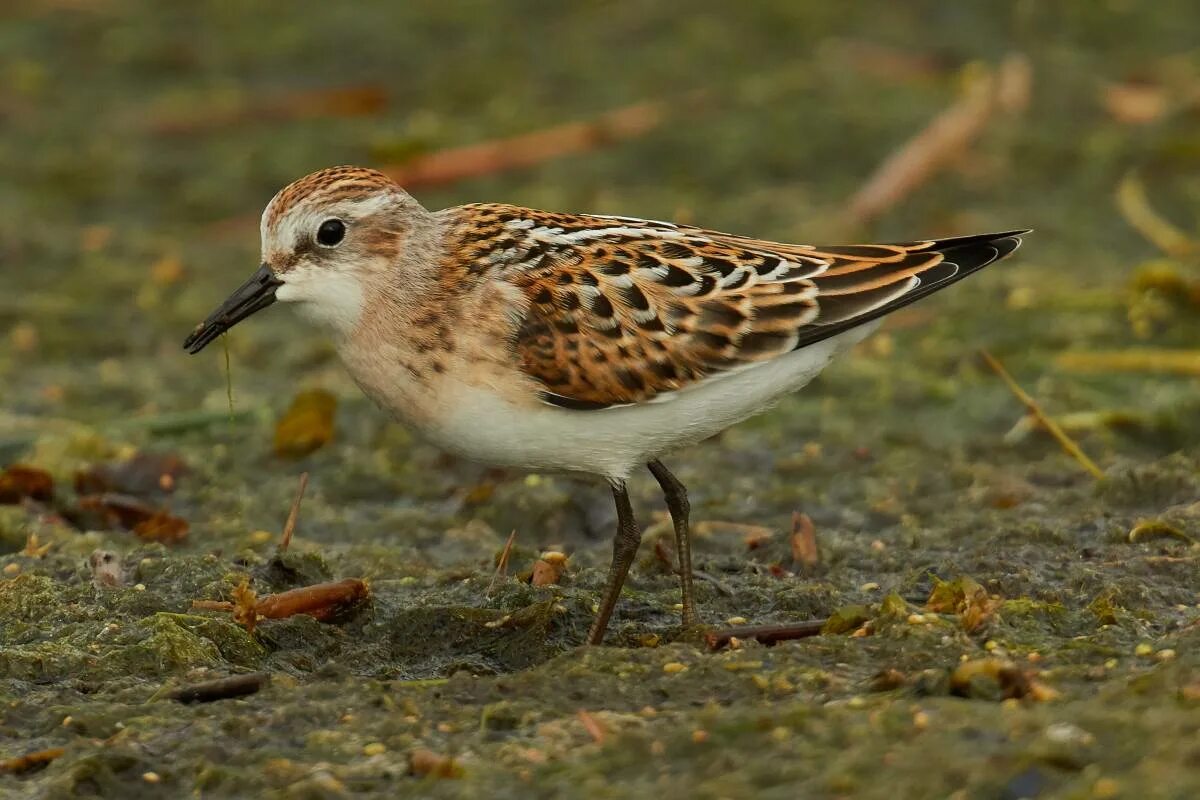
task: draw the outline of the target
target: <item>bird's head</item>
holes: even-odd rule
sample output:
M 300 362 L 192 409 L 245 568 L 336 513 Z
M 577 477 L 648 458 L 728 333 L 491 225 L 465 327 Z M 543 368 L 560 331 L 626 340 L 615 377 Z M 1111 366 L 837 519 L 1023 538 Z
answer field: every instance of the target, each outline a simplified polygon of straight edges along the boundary
M 278 301 L 295 302 L 304 315 L 344 335 L 355 329 L 368 292 L 402 260 L 401 255 L 410 248 L 412 236 L 431 216 L 402 188 L 381 172 L 361 167 L 335 167 L 315 172 L 283 188 L 267 205 L 261 220 L 261 267 L 193 331 L 183 346 L 194 354 L 238 322 Z

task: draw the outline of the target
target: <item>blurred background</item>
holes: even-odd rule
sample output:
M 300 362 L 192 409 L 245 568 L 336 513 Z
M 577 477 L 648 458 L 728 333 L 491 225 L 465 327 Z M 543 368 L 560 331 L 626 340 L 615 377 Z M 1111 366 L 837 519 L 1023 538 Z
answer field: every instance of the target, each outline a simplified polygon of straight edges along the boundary
M 260 669 L 304 677 L 328 663 L 346 698 L 357 676 L 434 678 L 539 665 L 581 637 L 613 524 L 606 490 L 561 477 L 508 474 L 450 460 L 389 423 L 359 394 L 320 335 L 281 307 L 256 317 L 196 358 L 180 349 L 188 330 L 258 266 L 258 214 L 279 187 L 325 165 L 359 164 L 388 170 L 430 209 L 481 201 L 674 220 L 767 239 L 825 244 L 898 240 L 1034 227 L 1017 256 L 895 316 L 879 335 L 778 409 L 668 462 L 691 488 L 696 519 L 709 522 L 697 563 L 733 590 L 704 589 L 709 619 L 826 616 L 845 606 L 869 607 L 890 589 L 919 604 L 937 576 L 973 575 L 994 593 L 1063 609 L 980 637 L 921 641 L 921 657 L 805 650 L 803 671 L 854 669 L 824 683 L 796 678 L 802 706 L 861 693 L 892 656 L 903 673 L 950 667 L 997 639 L 1014 654 L 1049 653 L 1068 636 L 1101 638 L 1059 661 L 1071 711 L 1030 710 L 1029 752 L 1040 752 L 1039 723 L 1104 719 L 1084 765 L 1136 749 L 1139 706 L 1113 688 L 1111 718 L 1085 703 L 1093 670 L 1140 647 L 1183 652 L 1172 637 L 1194 623 L 1200 392 L 1200 11 L 1194 2 L 689 2 L 405 2 L 251 4 L 214 0 L 8 0 L 0 11 L 0 457 L 45 471 L 58 487 L 53 502 L 11 479 L 0 490 L 0 547 L 6 580 L 50 611 L 6 642 L 0 689 L 44 692 L 0 721 L 0 746 L 19 753 L 30 736 L 49 746 L 68 736 L 42 707 L 86 709 L 78 676 L 91 667 L 116 707 L 197 670 Z M 94 627 L 109 617 L 131 629 L 187 612 L 191 598 L 221 599 L 247 571 L 275 590 L 314 577 L 368 576 L 382 612 L 346 642 L 302 628 L 253 646 L 163 650 L 136 637 L 96 644 Z M 408 608 L 520 607 L 530 587 L 480 599 L 510 529 L 525 568 L 547 547 L 569 551 L 575 575 L 568 615 L 517 657 L 474 628 L 437 647 L 449 617 L 407 618 Z M 672 637 L 672 580 L 650 554 L 623 615 L 625 644 L 648 630 Z M 808 780 L 836 795 L 867 787 L 846 777 L 894 744 L 881 733 L 854 761 L 763 766 L 759 780 Z M 1030 779 L 1016 758 L 977 779 L 988 791 L 1094 787 L 1103 774 L 1045 765 Z M 313 476 L 297 533 L 308 568 L 263 573 L 302 470 Z M 771 570 L 790 572 L 789 522 L 797 509 L 814 519 L 822 550 L 819 579 L 782 581 Z M 1091 468 L 1061 450 L 978 353 L 987 348 L 1097 465 Z M 94 593 L 96 547 L 115 553 L 128 569 L 117 607 Z M 398 732 L 381 716 L 367 734 L 490 752 L 487 736 Z M 1167 697 L 1199 696 L 1194 665 L 1147 657 Z M 1129 755 L 1122 780 L 1185 787 L 1187 776 Z M 984 710 L 946 712 L 942 746 L 959 747 L 963 727 L 1001 724 Z M 93 766 L 107 788 L 136 785 L 155 759 L 139 749 L 127 771 Z M 95 499 L 98 489 L 119 490 L 174 521 L 154 523 Z M 649 543 L 666 531 L 651 482 L 634 486 Z M 962 773 L 892 766 L 927 792 L 951 792 Z M 696 781 L 718 780 L 696 741 L 675 751 Z M 220 759 L 185 746 L 174 756 L 181 779 Z M 458 710 L 412 698 L 431 721 L 496 699 L 482 690 Z M 683 693 L 698 706 L 730 690 L 698 683 Z M 783 757 L 796 746 L 783 733 L 753 749 Z M 75 752 L 45 775 L 82 781 Z M 313 743 L 287 757 L 343 762 Z M 529 762 L 548 783 L 586 780 L 570 770 L 549 774 Z M 562 703 L 602 705 L 618 690 Z M 641 774 L 632 755 L 606 767 Z M 89 736 L 126 717 L 110 709 Z M 963 763 L 997 755 L 982 744 Z M 662 699 L 638 694 L 626 711 Z M 64 608 L 91 608 L 86 625 Z M 1114 612 L 1088 611 L 1102 595 Z

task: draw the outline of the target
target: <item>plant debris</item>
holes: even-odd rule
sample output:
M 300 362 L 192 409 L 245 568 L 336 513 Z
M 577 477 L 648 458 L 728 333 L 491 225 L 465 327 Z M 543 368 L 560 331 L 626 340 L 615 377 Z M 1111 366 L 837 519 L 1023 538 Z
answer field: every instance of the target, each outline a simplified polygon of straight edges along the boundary
M 560 580 L 567 567 L 568 558 L 564 553 L 557 551 L 548 551 L 542 553 L 538 560 L 534 563 L 530 578 L 530 583 L 535 586 L 545 586 L 557 584 Z
M 65 749 L 60 747 L 46 749 L 15 757 L 0 760 L 0 775 L 7 774 L 21 774 L 45 767 L 51 762 L 65 754 Z
M 195 135 L 253 123 L 278 122 L 320 118 L 353 117 L 376 115 L 387 107 L 387 95 L 382 87 L 371 84 L 353 85 L 305 89 L 264 97 L 246 95 L 222 108 L 213 108 L 211 104 L 190 107 L 181 113 L 150 115 L 150 128 L 153 133 L 163 136 Z
M 280 457 L 298 459 L 308 455 L 327 444 L 334 436 L 334 416 L 337 405 L 337 397 L 322 389 L 314 389 L 298 393 L 276 426 L 274 437 L 274 452 Z
M 23 464 L 11 464 L 0 475 L 0 504 L 18 504 L 27 499 L 42 502 L 51 502 L 54 498 L 54 481 L 50 474 L 44 470 Z
M 979 352 L 991 369 L 1001 378 L 1014 395 L 1056 440 L 1064 450 L 1070 455 L 1097 480 L 1104 478 L 1104 473 L 1061 428 L 1044 412 L 1036 401 L 1020 387 L 1000 362 L 985 350 Z
M 903 200 L 960 156 L 982 132 L 997 111 L 1017 111 L 1027 106 L 1031 80 L 1030 62 L 1023 56 L 1011 56 L 994 72 L 985 72 L 977 76 L 961 98 L 934 118 L 926 127 L 888 157 L 848 202 L 847 219 L 851 226 L 863 226 Z
M 409 771 L 411 775 L 418 777 L 428 777 L 448 779 L 462 778 L 464 770 L 457 760 L 450 756 L 438 754 L 431 750 L 424 748 L 419 748 L 412 751 L 409 755 Z
M 603 745 L 607 737 L 607 732 L 604 727 L 592 714 L 585 710 L 581 709 L 577 713 L 577 717 L 584 728 L 595 744 L 599 745 Z
M 185 541 L 189 528 L 188 521 L 171 514 L 166 510 L 151 505 L 133 496 L 109 492 L 78 497 L 75 509 L 65 512 L 77 526 L 86 529 L 102 529 L 123 528 L 132 532 L 142 539 L 170 544 Z
M 513 546 L 515 542 L 516 534 L 515 528 L 511 532 L 506 541 L 504 546 L 498 555 L 495 561 L 496 566 L 493 576 L 484 595 L 490 596 L 494 590 L 500 579 L 506 576 Z
M 1123 372 L 1173 374 L 1187 376 L 1200 376 L 1200 350 L 1171 350 L 1139 348 L 1126 350 L 1100 351 L 1070 351 L 1062 353 L 1056 358 L 1056 364 L 1066 370 L 1088 373 L 1100 373 Z
M 248 674 L 232 676 L 199 683 L 179 688 L 170 692 L 166 698 L 185 704 L 214 702 L 219 700 L 236 698 L 255 694 L 271 681 L 269 674 L 261 672 Z
M 810 575 L 820 563 L 820 555 L 816 538 L 815 525 L 807 514 L 793 511 L 790 543 L 794 569 L 798 569 L 802 574 Z
M 1146 195 L 1144 184 L 1135 172 L 1126 173 L 1118 186 L 1116 197 L 1118 208 L 1126 221 L 1149 241 L 1165 253 L 1176 256 L 1185 256 L 1197 251 L 1197 243 L 1153 209 Z
M 998 596 L 991 595 L 975 580 L 967 576 L 962 576 L 952 581 L 944 581 L 934 577 L 934 585 L 925 607 L 932 612 L 955 614 L 959 618 L 962 628 L 969 633 L 977 630 L 990 619 L 1003 602 Z
M 396 182 L 411 189 L 429 187 L 536 165 L 549 160 L 594 149 L 627 139 L 639 137 L 664 124 L 668 118 L 668 105 L 653 101 L 637 103 L 613 110 L 589 121 L 567 123 L 542 130 L 502 139 L 443 150 L 419 156 L 407 162 L 385 169 Z M 697 99 L 702 95 L 694 94 L 685 99 Z
M 267 596 L 259 599 L 246 579 L 233 590 L 234 601 L 193 600 L 192 607 L 196 609 L 232 612 L 234 619 L 252 633 L 261 619 L 280 619 L 303 613 L 320 621 L 333 621 L 368 598 L 370 593 L 366 582 L 360 579 L 352 578 L 339 581 L 306 586 Z
M 81 495 L 112 493 L 126 494 L 144 497 L 173 492 L 177 485 L 178 479 L 188 472 L 188 467 L 181 457 L 173 453 L 140 452 L 123 461 L 98 464 L 76 472 L 74 478 L 74 486 L 77 493 Z
M 951 672 L 949 684 L 951 693 L 963 697 L 989 700 L 1020 699 L 1028 698 L 1037 701 L 1052 700 L 1058 698 L 1058 692 L 1037 679 L 1034 671 L 1025 671 L 1011 660 L 990 657 L 963 661 Z
M 778 642 L 811 637 L 821 635 L 830 620 L 820 619 L 788 624 L 734 626 L 707 632 L 705 636 L 705 641 L 710 650 L 718 650 L 730 645 L 733 640 L 754 640 L 765 645 L 772 645 Z
M 279 553 L 285 553 L 290 545 L 298 519 L 301 504 L 309 479 L 309 472 L 303 472 L 300 477 L 297 491 L 284 526 L 278 548 Z
M 1154 538 L 1175 538 L 1193 545 L 1197 544 L 1197 540 L 1177 527 L 1163 520 L 1157 519 L 1139 521 L 1130 531 L 1127 538 L 1130 543 L 1137 543 L 1144 540 Z

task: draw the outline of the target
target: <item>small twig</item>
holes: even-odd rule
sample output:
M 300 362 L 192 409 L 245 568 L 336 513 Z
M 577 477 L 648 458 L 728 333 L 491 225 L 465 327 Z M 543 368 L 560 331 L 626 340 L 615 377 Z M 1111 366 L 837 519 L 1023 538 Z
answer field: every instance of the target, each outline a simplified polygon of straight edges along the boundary
M 515 136 L 432 152 L 384 169 L 396 182 L 409 188 L 434 186 L 541 164 L 552 159 L 592 150 L 624 140 L 643 136 L 666 123 L 677 106 L 686 105 L 704 97 L 704 92 L 693 92 L 676 103 L 653 101 L 642 102 L 608 111 L 591 120 L 571 122 Z
M 1153 373 L 1200 376 L 1200 350 L 1176 350 L 1139 348 L 1124 350 L 1098 351 L 1068 351 L 1060 354 L 1056 359 L 1056 364 L 1063 369 L 1078 372 L 1106 373 L 1117 372 Z
M 973 87 L 970 92 L 933 119 L 924 129 L 887 157 L 849 202 L 847 216 L 852 224 L 865 224 L 893 206 L 928 180 L 954 158 L 960 155 L 984 128 L 993 111 L 993 86 L 990 77 Z
M 485 593 L 485 596 L 490 596 L 501 578 L 507 575 L 507 570 L 509 563 L 512 548 L 515 542 L 516 530 L 514 529 L 510 534 L 499 557 L 493 577 Z
M 218 679 L 180 688 L 167 694 L 167 698 L 186 704 L 195 703 L 204 703 L 250 695 L 258 692 L 269 680 L 269 673 L 259 672 Z
M 1020 55 L 1008 57 L 998 68 L 980 77 L 964 95 L 932 119 L 926 126 L 885 159 L 848 203 L 847 220 L 850 224 L 862 225 L 880 215 L 914 192 L 965 152 L 982 133 L 997 111 L 1017 111 L 1027 103 L 1031 78 L 1027 59 Z
M 789 624 L 746 626 L 737 626 L 709 632 L 705 634 L 706 643 L 711 650 L 718 650 L 729 644 L 731 639 L 754 639 L 763 644 L 770 645 L 783 641 L 813 637 L 820 634 L 827 620 L 821 619 Z
M 203 600 L 192 600 L 191 607 L 195 610 L 228 611 L 233 611 L 235 607 L 234 603 L 227 601 Z
M 815 525 L 807 514 L 795 511 L 792 518 L 792 530 L 790 542 L 794 566 L 807 575 L 812 573 L 821 561 L 816 536 Z
M 284 618 L 298 614 L 307 614 L 319 620 L 328 620 L 340 609 L 366 599 L 369 594 L 367 584 L 360 579 L 352 578 L 339 581 L 306 586 L 267 596 L 257 601 L 255 611 L 259 617 L 269 619 Z
M 296 525 L 301 504 L 309 479 L 309 472 L 302 472 L 299 481 L 299 486 L 284 526 L 279 546 L 279 553 L 286 552 L 291 542 Z
M 0 774 L 21 774 L 44 766 L 65 754 L 65 748 L 50 748 L 18 756 L 0 760 Z
M 576 713 L 579 719 L 584 728 L 592 739 L 598 745 L 603 745 L 605 741 L 607 732 L 601 723 L 591 714 L 585 710 L 581 709 Z
M 1135 172 L 1129 172 L 1119 183 L 1116 195 L 1117 206 L 1127 222 L 1148 240 L 1168 255 L 1177 256 L 1185 256 L 1197 250 L 1197 243 L 1193 241 L 1182 231 L 1155 210 L 1148 201 L 1143 183 Z
M 280 619 L 299 614 L 306 614 L 320 621 L 331 621 L 343 610 L 369 597 L 369 588 L 364 580 L 353 578 L 340 581 L 323 583 L 302 587 L 271 595 L 259 599 L 246 580 L 233 590 L 234 602 L 203 600 L 192 600 L 192 609 L 232 612 L 235 620 L 252 632 L 260 619 Z
M 981 350 L 981 355 L 990 367 L 1004 382 L 1013 394 L 1057 441 L 1063 449 L 1097 480 L 1103 479 L 1104 473 L 1058 425 L 1046 415 L 1034 398 L 1025 392 L 1016 382 L 998 360 L 985 350 Z

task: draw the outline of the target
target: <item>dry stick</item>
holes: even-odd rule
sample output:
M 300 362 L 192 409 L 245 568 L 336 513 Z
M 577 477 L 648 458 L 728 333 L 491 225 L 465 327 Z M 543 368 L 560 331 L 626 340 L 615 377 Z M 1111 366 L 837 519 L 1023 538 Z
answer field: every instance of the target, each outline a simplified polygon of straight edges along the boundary
M 280 553 L 286 552 L 291 542 L 296 525 L 301 504 L 308 482 L 309 472 L 303 472 L 300 477 L 299 486 L 284 527 L 278 549 Z
M 235 601 L 192 600 L 192 609 L 232 612 L 236 621 L 253 631 L 259 619 L 280 619 L 299 614 L 306 614 L 322 621 L 330 619 L 334 612 L 364 600 L 369 596 L 369 587 L 362 579 L 351 578 L 339 581 L 322 583 L 293 589 L 258 599 L 245 582 L 235 590 Z
M 1158 247 L 1166 254 L 1174 256 L 1184 256 L 1196 251 L 1198 245 L 1182 231 L 1155 210 L 1150 204 L 1145 192 L 1145 187 L 1136 172 L 1130 172 L 1121 180 L 1116 193 L 1116 201 L 1118 208 L 1125 220 L 1149 241 Z
M 408 188 L 432 186 L 535 165 L 559 157 L 592 150 L 622 140 L 642 136 L 665 123 L 668 116 L 668 103 L 650 101 L 638 103 L 609 111 L 589 121 L 573 122 L 507 138 L 436 151 L 384 170 L 398 183 Z M 702 97 L 702 93 L 694 92 L 683 99 L 690 100 Z
M 65 748 L 51 748 L 10 758 L 0 760 L 0 774 L 21 774 L 42 767 L 65 754 Z
M 808 515 L 794 510 L 792 518 L 792 530 L 790 542 L 794 566 L 806 573 L 810 573 L 820 564 L 820 555 L 816 537 L 815 526 L 811 519 Z
M 989 366 L 1004 382 L 1017 399 L 1024 404 L 1031 415 L 1057 440 L 1061 447 L 1098 481 L 1104 477 L 1104 473 L 1060 427 L 1057 423 L 1047 416 L 1036 401 L 1020 387 L 998 360 L 985 350 L 981 350 L 980 353 Z
M 497 562 L 497 566 L 492 579 L 484 595 L 489 596 L 495 588 L 500 578 L 506 575 L 512 548 L 515 542 L 516 530 L 514 529 L 509 536 Z
M 763 644 L 769 645 L 777 642 L 811 637 L 819 635 L 828 620 L 822 619 L 790 624 L 748 626 L 738 626 L 712 631 L 705 634 L 706 643 L 710 649 L 717 650 L 729 644 L 732 639 L 754 639 Z
M 1067 370 L 1081 372 L 1143 372 L 1200 376 L 1200 350 L 1175 350 L 1141 348 L 1137 349 L 1102 351 L 1068 351 L 1060 354 L 1055 360 L 1058 366 Z
M 373 83 L 322 88 L 308 89 L 271 96 L 248 97 L 232 106 L 224 108 L 194 107 L 181 114 L 150 116 L 148 128 L 152 134 L 173 136 L 204 134 L 233 127 L 241 124 L 261 122 L 282 122 L 305 119 L 357 117 L 375 115 L 386 109 L 388 100 L 386 91 Z
M 1031 78 L 1027 60 L 1020 55 L 1007 58 L 996 71 L 979 78 L 966 94 L 931 120 L 928 125 L 886 158 L 848 203 L 847 222 L 853 225 L 865 224 L 897 204 L 960 156 L 981 133 L 997 110 L 1018 111 L 1027 103 Z
M 591 714 L 585 710 L 581 709 L 576 713 L 585 730 L 597 745 L 601 745 L 605 742 L 606 736 L 606 731 L 603 725 Z
M 199 702 L 208 702 L 245 696 L 256 693 L 270 680 L 267 673 L 260 672 L 213 680 L 184 687 L 171 692 L 166 696 L 170 699 L 187 704 Z

